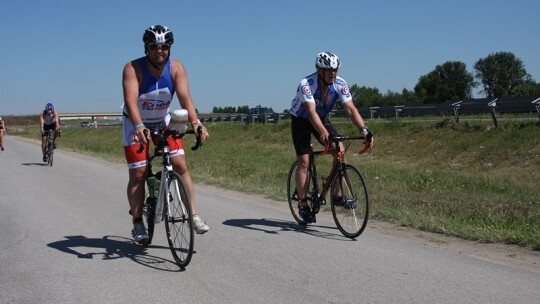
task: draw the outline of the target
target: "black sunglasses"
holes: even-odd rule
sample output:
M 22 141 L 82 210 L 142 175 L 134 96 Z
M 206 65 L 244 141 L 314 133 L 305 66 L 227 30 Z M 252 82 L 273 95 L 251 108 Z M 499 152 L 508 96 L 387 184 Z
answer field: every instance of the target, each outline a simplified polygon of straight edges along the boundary
M 170 44 L 163 44 L 151 43 L 147 45 L 150 50 L 155 50 L 159 49 L 164 50 L 168 50 L 172 47 L 171 46 Z

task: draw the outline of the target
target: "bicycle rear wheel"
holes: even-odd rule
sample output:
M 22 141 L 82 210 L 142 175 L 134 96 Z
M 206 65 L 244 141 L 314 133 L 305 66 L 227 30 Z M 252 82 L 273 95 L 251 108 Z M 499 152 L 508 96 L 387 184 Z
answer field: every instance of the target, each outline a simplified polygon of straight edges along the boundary
M 360 235 L 366 227 L 369 215 L 369 199 L 367 186 L 363 177 L 359 171 L 353 165 L 345 164 L 340 167 L 331 184 L 331 193 L 333 194 L 331 200 L 331 208 L 335 223 L 344 236 L 354 239 Z M 336 194 L 342 194 L 343 199 L 337 202 L 335 198 Z
M 296 180 L 295 175 L 298 164 L 296 160 L 291 166 L 288 174 L 287 187 L 287 194 L 289 207 L 292 214 L 294 218 L 299 224 L 303 225 L 307 225 L 307 221 L 303 220 L 299 214 L 298 203 L 299 198 L 296 186 Z M 311 195 L 313 192 L 313 184 L 311 181 L 311 168 L 310 166 L 306 182 L 307 183 L 306 192 L 307 197 L 309 202 L 311 199 Z
M 176 172 L 169 172 L 168 177 L 168 185 L 169 191 L 165 194 L 164 215 L 167 238 L 171 252 L 177 264 L 181 267 L 185 267 L 189 264 L 193 254 L 194 244 L 194 231 L 191 208 L 188 194 L 181 178 Z

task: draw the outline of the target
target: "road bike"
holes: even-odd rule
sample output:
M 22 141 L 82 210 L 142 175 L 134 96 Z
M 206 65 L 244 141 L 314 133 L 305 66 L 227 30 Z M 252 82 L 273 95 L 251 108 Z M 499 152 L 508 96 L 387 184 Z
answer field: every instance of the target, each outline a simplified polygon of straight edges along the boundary
M 353 239 L 359 236 L 366 227 L 369 215 L 369 197 L 367 185 L 361 172 L 354 166 L 345 162 L 345 155 L 351 143 L 356 140 L 364 140 L 364 145 L 359 154 L 365 153 L 369 148 L 373 134 L 369 132 L 367 136 L 352 136 L 334 135 L 329 138 L 331 148 L 315 152 L 312 145 L 310 148 L 308 173 L 306 183 L 306 199 L 315 215 L 319 212 L 321 205 L 326 205 L 326 196 L 330 191 L 330 207 L 336 226 L 344 236 Z M 295 160 L 290 169 L 288 175 L 287 193 L 290 210 L 295 220 L 302 225 L 308 224 L 299 214 L 297 205 L 299 198 L 296 187 L 295 174 L 298 164 Z M 321 175 L 322 187 L 319 186 L 317 169 L 315 158 L 326 155 L 333 155 L 336 160 L 332 165 L 330 172 L 327 176 Z M 342 142 L 344 150 L 340 148 Z
M 147 171 L 146 182 L 148 189 L 143 209 L 143 214 L 149 239 L 142 245 L 147 246 L 152 242 L 154 232 L 155 224 L 164 221 L 167 240 L 173 257 L 177 264 L 181 267 L 186 267 L 190 262 L 193 254 L 194 246 L 194 235 L 193 218 L 189 196 L 187 189 L 181 177 L 178 173 L 174 172 L 170 160 L 170 148 L 166 139 L 172 137 L 176 139 L 182 138 L 186 134 L 196 134 L 197 140 L 196 144 L 190 149 L 195 150 L 202 146 L 201 135 L 202 131 L 202 127 L 198 127 L 197 132 L 193 130 L 167 130 L 153 131 L 152 134 L 159 136 L 159 142 L 155 147 L 153 155 L 147 159 Z M 162 170 L 155 173 L 152 170 L 152 162 L 157 158 L 161 158 L 161 162 Z M 141 146 L 139 153 L 145 148 Z
M 46 159 L 47 164 L 52 167 L 54 158 L 54 135 L 55 131 L 53 130 L 47 130 L 45 132 L 47 139 L 45 150 L 44 154 Z

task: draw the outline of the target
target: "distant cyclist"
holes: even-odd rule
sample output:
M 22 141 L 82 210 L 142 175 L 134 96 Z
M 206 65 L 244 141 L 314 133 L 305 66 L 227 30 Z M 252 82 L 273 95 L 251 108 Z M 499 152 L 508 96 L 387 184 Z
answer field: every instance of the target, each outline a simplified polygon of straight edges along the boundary
M 147 129 L 158 130 L 166 127 L 171 102 L 175 92 L 183 109 L 187 110 L 189 119 L 194 130 L 202 125 L 198 119 L 194 104 L 190 95 L 187 74 L 183 64 L 175 59 L 170 59 L 171 48 L 174 41 L 172 30 L 164 26 L 156 25 L 146 29 L 143 35 L 144 48 L 146 56 L 131 61 L 126 64 L 123 71 L 124 114 L 123 121 L 123 145 L 129 169 L 129 180 L 127 188 L 127 196 L 131 209 L 133 225 L 132 235 L 135 241 L 142 242 L 147 240 L 148 236 L 142 221 L 142 212 L 145 194 L 146 161 L 148 152 L 149 143 L 144 131 Z M 196 212 L 193 185 L 187 166 L 182 140 L 169 138 L 171 161 L 174 171 L 180 174 L 188 190 L 193 213 L 194 229 L 199 234 L 207 232 L 209 228 L 204 221 Z M 206 140 L 208 136 L 207 130 L 203 126 L 202 141 Z M 146 147 L 144 153 L 136 153 L 142 143 Z
M 316 72 L 302 79 L 297 89 L 296 96 L 292 101 L 290 112 L 292 120 L 291 127 L 293 143 L 295 148 L 298 164 L 295 176 L 296 184 L 299 200 L 299 213 L 303 220 L 309 223 L 316 221 L 315 216 L 307 203 L 307 193 L 306 185 L 309 162 L 309 152 L 312 133 L 322 145 L 328 146 L 330 134 L 338 134 L 330 122 L 328 116 L 339 100 L 342 104 L 345 112 L 362 134 L 368 135 L 367 127 L 363 119 L 353 103 L 352 96 L 345 80 L 337 75 L 340 62 L 338 56 L 330 52 L 322 52 L 317 55 L 315 62 Z
M 45 153 L 47 140 L 47 135 L 46 131 L 50 130 L 54 130 L 54 134 L 53 149 L 56 149 L 56 140 L 59 135 L 61 131 L 60 126 L 60 121 L 58 112 L 55 109 L 52 103 L 47 103 L 44 110 L 41 112 L 40 119 L 40 125 L 42 137 L 42 145 L 43 161 L 46 162 L 47 160 Z
M 0 147 L 1 151 L 4 151 L 3 140 L 4 135 L 6 132 L 5 133 L 6 128 L 5 124 L 1 117 L 0 118 Z

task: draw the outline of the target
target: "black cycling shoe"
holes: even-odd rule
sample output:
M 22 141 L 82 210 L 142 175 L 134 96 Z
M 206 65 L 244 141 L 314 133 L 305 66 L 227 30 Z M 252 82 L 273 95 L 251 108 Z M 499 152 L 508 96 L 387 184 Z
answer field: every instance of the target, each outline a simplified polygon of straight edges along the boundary
M 334 197 L 334 205 L 342 207 L 348 210 L 352 209 L 356 209 L 357 207 L 356 201 L 352 200 L 346 200 L 345 198 L 341 197 Z
M 315 214 L 312 213 L 310 207 L 308 206 L 299 206 L 299 214 L 302 219 L 308 223 L 315 223 L 316 221 L 316 219 Z
M 43 158 L 43 162 L 47 162 L 47 156 L 44 155 Z

